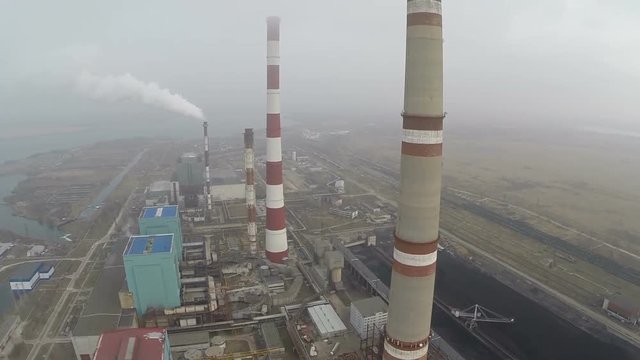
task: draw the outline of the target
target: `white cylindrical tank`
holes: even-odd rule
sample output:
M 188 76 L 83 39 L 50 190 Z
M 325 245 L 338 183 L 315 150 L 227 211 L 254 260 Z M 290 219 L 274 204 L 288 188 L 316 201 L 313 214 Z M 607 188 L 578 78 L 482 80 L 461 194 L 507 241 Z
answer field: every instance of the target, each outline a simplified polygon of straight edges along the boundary
M 224 353 L 224 347 L 216 346 L 210 346 L 205 352 L 205 356 L 209 357 L 210 358 L 222 356 Z
M 211 341 L 212 345 L 215 346 L 220 347 L 224 349 L 226 346 L 226 341 L 224 337 L 220 336 L 214 336 Z

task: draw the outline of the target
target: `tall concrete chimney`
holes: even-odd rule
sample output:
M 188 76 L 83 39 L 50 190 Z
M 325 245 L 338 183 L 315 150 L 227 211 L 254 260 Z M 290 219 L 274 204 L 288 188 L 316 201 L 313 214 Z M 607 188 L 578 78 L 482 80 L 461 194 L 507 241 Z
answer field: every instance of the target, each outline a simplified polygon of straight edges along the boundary
M 255 188 L 254 165 L 254 140 L 253 129 L 247 128 L 244 133 L 244 138 L 245 152 L 244 156 L 245 162 L 245 173 L 246 177 L 245 186 L 245 190 L 247 210 L 247 228 L 251 254 L 255 255 L 257 251 L 256 238 L 257 229 L 256 222 L 256 203 Z
M 209 156 L 209 147 L 208 126 L 208 122 L 204 120 L 203 124 L 204 138 L 204 154 L 205 176 L 205 181 L 204 194 L 206 205 L 206 217 L 208 217 L 212 208 L 212 204 L 210 192 L 211 188 L 210 179 Z
M 283 187 L 280 114 L 280 97 L 279 74 L 280 59 L 279 54 L 280 22 L 279 17 L 267 17 L 267 24 L 267 147 L 266 180 L 266 206 L 267 210 L 265 247 L 267 259 L 276 263 L 282 263 L 284 258 L 288 256 L 287 232 L 286 232 Z
M 441 0 L 407 0 L 407 26 L 405 84 L 403 120 L 403 135 L 401 157 L 401 184 L 398 205 L 398 217 L 395 236 L 389 311 L 384 344 L 384 359 L 400 359 L 404 360 L 427 359 L 433 302 L 438 238 L 441 188 L 443 109 L 443 50 Z

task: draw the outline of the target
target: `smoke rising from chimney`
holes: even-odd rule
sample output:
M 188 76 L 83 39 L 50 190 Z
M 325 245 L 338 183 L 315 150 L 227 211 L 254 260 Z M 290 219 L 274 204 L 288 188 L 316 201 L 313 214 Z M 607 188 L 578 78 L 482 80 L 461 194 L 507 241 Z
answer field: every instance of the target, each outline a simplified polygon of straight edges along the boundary
M 83 71 L 76 79 L 76 86 L 79 92 L 91 98 L 95 99 L 111 101 L 118 101 L 129 100 L 139 102 L 199 119 L 204 119 L 204 115 L 201 109 L 187 100 L 179 94 L 173 93 L 168 89 L 160 87 L 160 85 L 154 82 L 146 83 L 136 78 L 129 73 L 122 75 L 115 76 L 111 75 L 105 76 L 98 76 L 87 71 Z

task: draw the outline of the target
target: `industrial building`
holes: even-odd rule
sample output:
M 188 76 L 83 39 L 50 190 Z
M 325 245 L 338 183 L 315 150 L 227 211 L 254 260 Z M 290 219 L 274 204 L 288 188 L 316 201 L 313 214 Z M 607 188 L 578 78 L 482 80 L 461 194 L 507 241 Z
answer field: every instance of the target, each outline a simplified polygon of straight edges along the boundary
M 343 208 L 330 208 L 328 213 L 349 219 L 355 219 L 358 215 L 359 213 L 357 209 L 354 209 L 350 207 L 347 207 Z
M 348 330 L 332 306 L 328 304 L 318 305 L 310 307 L 307 310 L 311 318 L 319 337 L 324 339 L 326 338 L 339 336 L 343 334 Z
M 179 216 L 178 206 L 174 205 L 169 206 L 145 207 L 142 211 L 139 218 L 139 229 L 141 235 L 168 234 L 173 234 L 173 240 L 175 248 L 174 254 L 177 256 L 178 260 L 181 259 L 182 251 L 182 235 L 180 215 Z
M 132 236 L 125 249 L 123 257 L 126 276 L 129 289 L 133 295 L 137 313 L 140 317 L 150 308 L 173 308 L 181 306 L 180 293 L 181 284 L 180 279 L 179 264 L 175 256 L 174 238 L 174 234 L 161 234 L 157 235 L 148 235 Z
M 210 195 L 214 201 L 223 201 L 245 199 L 245 184 L 241 183 L 237 183 L 235 184 L 229 184 L 215 185 L 211 186 Z
M 187 192 L 201 193 L 204 183 L 204 178 L 202 158 L 195 153 L 191 152 L 182 155 L 179 159 L 176 172 L 177 174 L 177 180 L 181 187 L 181 193 L 189 193 Z
M 9 282 L 11 290 L 16 291 L 30 291 L 36 288 L 40 280 L 45 280 L 50 279 L 53 275 L 55 268 L 52 264 L 40 263 L 28 263 L 23 265 L 17 270 L 15 271 L 13 276 L 10 278 Z
M 169 181 L 156 181 L 149 185 L 145 191 L 145 202 L 146 206 L 163 206 L 168 205 L 173 203 L 177 203 L 177 197 L 178 187 L 177 183 Z
M 117 330 L 105 333 L 100 336 L 95 354 L 93 360 L 172 360 L 169 341 L 166 330 L 161 328 L 139 328 L 137 329 L 129 329 Z
M 30 257 L 39 256 L 43 254 L 45 252 L 46 248 L 44 245 L 33 245 L 27 252 L 27 257 Z
M 379 329 L 383 329 L 387 321 L 387 305 L 379 296 L 372 297 L 363 299 L 352 302 L 350 306 L 350 322 L 362 340 L 369 336 L 370 331 L 375 328 Z
M 261 325 L 261 330 L 265 344 L 264 344 L 266 349 L 270 349 L 269 354 L 269 359 L 276 360 L 284 358 L 285 354 L 285 348 L 281 338 L 278 330 L 273 322 L 266 322 Z
M 623 322 L 635 325 L 640 324 L 640 302 L 632 300 L 632 299 L 620 296 L 614 296 L 616 297 L 604 298 L 602 307 L 609 315 Z
M 178 161 L 176 173 L 179 186 L 179 193 L 180 203 L 184 204 L 186 208 L 191 208 L 198 207 L 199 203 L 199 196 L 203 194 L 204 184 L 205 184 L 204 175 L 204 170 L 202 156 L 199 156 L 195 153 L 190 152 L 182 155 Z

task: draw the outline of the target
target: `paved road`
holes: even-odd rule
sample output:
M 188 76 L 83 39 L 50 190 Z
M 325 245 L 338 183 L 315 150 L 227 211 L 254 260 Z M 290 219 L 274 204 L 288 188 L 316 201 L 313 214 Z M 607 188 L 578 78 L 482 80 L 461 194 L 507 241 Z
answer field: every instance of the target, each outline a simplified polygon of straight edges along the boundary
M 0 273 L 6 270 L 19 265 L 27 263 L 37 262 L 58 261 L 68 260 L 73 261 L 78 261 L 84 259 L 82 258 L 60 257 L 38 257 L 37 259 L 27 260 L 22 261 L 10 264 L 0 267 Z
M 86 255 L 80 259 L 81 263 L 77 270 L 72 274 L 70 282 L 51 313 L 38 338 L 34 341 L 34 345 L 31 350 L 26 360 L 35 360 L 37 355 L 44 344 L 51 343 L 52 338 L 47 338 L 55 321 L 57 316 L 61 311 L 67 299 L 72 293 L 76 291 L 75 286 L 76 281 L 84 271 L 86 267 L 92 260 L 95 250 L 104 244 L 110 241 L 111 234 L 115 232 L 116 224 L 121 222 L 122 218 L 127 214 L 129 207 L 129 203 L 133 195 L 132 193 L 122 207 L 118 216 L 105 236 L 93 244 Z M 51 346 L 45 358 L 48 358 L 52 348 Z M 85 239 L 81 241 L 91 241 L 91 239 Z

